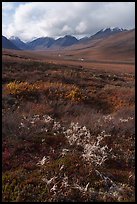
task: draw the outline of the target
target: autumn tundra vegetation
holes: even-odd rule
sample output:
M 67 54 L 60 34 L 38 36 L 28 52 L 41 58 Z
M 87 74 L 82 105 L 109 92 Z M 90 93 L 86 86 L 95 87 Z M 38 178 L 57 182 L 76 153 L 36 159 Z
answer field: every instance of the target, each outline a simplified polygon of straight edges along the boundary
M 15 56 L 3 51 L 2 70 L 2 172 L 2 198 L 3 202 L 86 202 L 135 202 L 135 126 L 134 122 L 135 118 L 135 90 L 134 85 L 135 79 L 133 71 L 123 72 L 111 70 L 111 64 L 107 72 L 103 69 L 89 68 L 79 65 L 49 62 L 35 59 L 30 56 L 20 56 L 20 52 Z

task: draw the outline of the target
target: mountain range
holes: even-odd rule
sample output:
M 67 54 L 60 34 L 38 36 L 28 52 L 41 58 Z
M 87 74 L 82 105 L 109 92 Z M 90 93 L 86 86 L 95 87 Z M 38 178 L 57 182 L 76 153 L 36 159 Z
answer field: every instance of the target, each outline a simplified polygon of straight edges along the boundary
M 2 48 L 12 49 L 21 50 L 39 50 L 56 49 L 54 50 L 59 49 L 70 47 L 71 47 L 74 45 L 87 44 L 92 41 L 101 40 L 117 34 L 120 33 L 126 32 L 128 30 L 121 28 L 116 27 L 114 28 L 106 28 L 102 29 L 95 34 L 89 37 L 85 37 L 78 40 L 76 37 L 69 35 L 67 35 L 63 37 L 61 37 L 55 40 L 54 38 L 48 37 L 41 37 L 34 40 L 33 41 L 24 43 L 25 42 L 21 41 L 18 37 L 13 36 L 8 39 L 6 37 L 2 36 Z

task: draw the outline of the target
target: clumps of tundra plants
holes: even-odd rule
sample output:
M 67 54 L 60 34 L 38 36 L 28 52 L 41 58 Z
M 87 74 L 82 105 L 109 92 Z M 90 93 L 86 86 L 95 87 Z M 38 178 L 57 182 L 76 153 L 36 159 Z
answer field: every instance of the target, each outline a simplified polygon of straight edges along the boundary
M 85 100 L 86 98 L 86 96 L 81 89 L 74 85 L 56 82 L 46 82 L 38 81 L 34 83 L 29 83 L 25 81 L 24 82 L 20 81 L 14 81 L 5 85 L 5 86 L 4 90 L 5 94 L 15 96 L 16 98 L 27 99 L 32 97 L 32 95 L 41 97 L 40 96 L 40 94 L 46 94 L 46 96 L 50 98 L 55 97 L 59 99 L 67 99 L 74 102 L 80 102 Z
M 34 115 L 32 116 L 23 116 L 22 120 L 19 127 L 21 131 L 25 131 L 36 130 L 37 133 L 41 133 L 43 132 L 46 134 L 51 133 L 54 135 L 62 134 L 66 138 L 70 148 L 71 146 L 76 146 L 81 147 L 82 153 L 82 157 L 88 162 L 92 163 L 96 166 L 101 166 L 108 159 L 116 157 L 112 149 L 112 147 L 110 148 L 105 142 L 106 139 L 109 140 L 112 138 L 112 135 L 104 130 L 100 131 L 101 132 L 94 136 L 86 126 L 81 126 L 77 123 L 71 122 L 70 127 L 66 128 L 57 121 L 52 118 L 51 116 L 47 115 Z M 114 119 L 115 118 L 109 115 L 108 116 L 104 116 L 102 117 L 105 122 L 110 121 Z M 127 119 L 119 118 L 119 122 L 124 123 L 134 119 L 132 118 L 134 117 L 128 117 Z M 43 137 L 42 142 L 46 141 Z M 101 121 L 96 121 L 99 122 Z M 124 134 L 123 137 L 124 139 Z
M 106 137 L 110 137 L 112 136 L 107 134 L 103 131 L 95 137 L 92 136 L 90 132 L 91 131 L 86 128 L 86 126 L 81 126 L 77 123 L 72 122 L 69 128 L 65 130 L 65 127 L 61 126 L 61 124 L 53 119 L 53 118 L 47 115 L 39 116 L 40 115 L 35 115 L 30 117 L 26 117 L 24 116 L 21 123 L 20 124 L 20 128 L 29 130 L 36 127 L 37 128 L 37 132 L 51 132 L 55 135 L 61 133 L 66 137 L 70 146 L 81 146 L 83 150 L 82 155 L 83 158 L 87 161 L 93 163 L 98 166 L 98 165 L 102 165 L 107 159 L 109 154 L 110 157 L 111 151 L 113 149 L 109 149 L 107 145 L 101 146 L 101 141 Z M 44 164 L 45 158 L 44 156 L 41 162 L 43 164 Z M 41 140 L 44 141 L 44 138 Z
M 33 171 L 29 173 L 25 172 L 28 182 L 24 186 L 24 192 L 28 187 L 30 192 L 26 197 L 18 192 L 16 196 L 9 200 L 16 201 L 25 201 L 34 200 L 47 202 L 71 201 L 69 202 L 84 201 L 130 201 L 134 200 L 134 186 L 130 184 L 133 179 L 133 175 L 131 174 L 125 178 L 130 182 L 123 182 L 117 179 L 110 174 L 110 169 L 105 168 L 106 162 L 108 162 L 119 157 L 113 150 L 113 146 L 111 147 L 106 143 L 106 139 L 108 140 L 112 138 L 111 134 L 100 128 L 100 132 L 95 135 L 86 126 L 82 126 L 78 123 L 71 122 L 70 126 L 66 127 L 62 124 L 48 115 L 35 115 L 27 116 L 23 115 L 19 128 L 22 133 L 35 132 L 34 136 L 33 136 L 40 146 L 41 150 L 45 148 L 49 150 L 43 155 L 39 154 L 35 160 L 35 167 Z M 110 114 L 101 118 L 106 122 L 110 122 L 115 119 Z M 36 199 L 35 192 L 38 187 L 39 200 Z M 61 140 L 57 140 L 56 146 L 52 145 L 60 136 L 61 134 Z M 120 118 L 118 122 L 125 122 Z M 39 140 L 36 140 L 38 136 L 40 134 Z M 132 120 L 131 117 L 127 119 Z M 29 186 L 31 181 L 31 188 Z M 37 181 L 39 181 L 39 186 Z
M 103 131 L 97 136 L 96 140 L 94 139 L 90 132 L 86 127 L 86 126 L 81 127 L 78 123 L 74 123 L 72 122 L 69 129 L 67 129 L 64 133 L 68 140 L 70 145 L 78 145 L 83 147 L 83 155 L 82 153 L 83 158 L 89 162 L 93 163 L 96 165 L 101 165 L 103 164 L 106 159 L 107 161 L 108 154 L 109 156 L 111 152 L 111 148 L 110 150 L 107 145 L 101 147 L 100 143 L 104 138 L 105 137 L 112 136 L 110 135 L 105 134 L 105 131 Z

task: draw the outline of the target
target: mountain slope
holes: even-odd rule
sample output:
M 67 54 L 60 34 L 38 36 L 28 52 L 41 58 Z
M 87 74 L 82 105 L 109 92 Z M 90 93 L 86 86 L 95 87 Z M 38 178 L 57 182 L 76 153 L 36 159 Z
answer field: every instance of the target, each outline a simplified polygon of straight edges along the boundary
M 23 50 L 27 48 L 27 47 L 26 43 L 25 43 L 18 38 L 19 37 L 11 36 L 9 39 L 14 45 Z
M 77 43 L 78 41 L 75 37 L 70 35 L 67 35 L 61 38 L 58 38 L 51 47 L 64 47 L 72 45 Z
M 28 50 L 46 50 L 50 48 L 51 49 L 56 49 L 66 47 L 77 43 L 78 41 L 75 37 L 68 35 L 65 36 L 61 38 L 59 38 L 56 40 L 53 38 L 47 37 L 43 37 L 39 38 L 27 43 L 26 44 Z
M 134 55 L 135 53 L 135 30 L 131 30 L 133 31 L 129 31 L 125 33 L 121 33 L 116 35 L 117 36 L 113 36 L 101 42 L 99 45 L 100 49 L 102 46 L 102 51 L 104 51 L 106 55 L 121 55 L 119 56 L 123 55 L 127 55 L 127 57 L 130 55 Z
M 96 33 L 93 35 L 89 37 L 85 37 L 80 39 L 79 40 L 77 44 L 80 45 L 78 44 L 83 44 L 84 46 L 92 44 L 90 43 L 92 42 L 93 47 L 95 42 L 95 45 L 97 41 L 98 42 L 103 39 L 107 38 L 116 34 L 126 32 L 124 31 L 128 31 L 126 29 L 115 27 L 111 27 L 109 28 L 105 28 L 100 30 Z
M 70 52 L 77 56 L 80 58 L 90 59 L 91 60 L 95 59 L 106 60 L 119 60 L 134 60 L 135 56 L 135 29 L 128 31 L 120 32 L 114 35 L 109 36 L 106 38 L 92 39 L 88 39 L 85 43 L 77 44 L 79 45 L 74 45 L 66 49 L 66 52 Z
M 120 33 L 126 31 L 126 29 L 115 27 L 113 28 L 109 27 L 111 28 L 106 28 L 102 29 L 92 36 L 91 35 L 90 39 L 94 39 L 105 38 L 109 36 L 116 35 L 114 34 Z
M 21 50 L 9 40 L 4 36 L 2 36 L 2 48 L 9 49 L 10 49 Z
M 16 46 L 16 47 L 10 49 L 17 49 L 19 48 L 23 50 L 59 50 L 64 49 L 73 50 L 79 50 L 83 51 L 88 50 L 86 51 L 93 49 L 95 52 L 94 48 L 95 49 L 100 45 L 100 51 L 102 50 L 102 46 L 103 46 L 106 53 L 110 48 L 111 47 L 115 47 L 116 46 L 116 49 L 118 49 L 119 45 L 115 45 L 113 43 L 113 37 L 110 43 L 110 46 L 106 47 L 106 51 L 105 48 L 106 45 L 101 44 L 104 40 L 108 40 L 110 38 L 119 34 L 123 34 L 129 32 L 125 29 L 116 27 L 115 28 L 109 27 L 111 28 L 106 28 L 102 29 L 93 35 L 89 37 L 85 37 L 79 40 L 75 37 L 70 35 L 67 35 L 63 37 L 56 39 L 49 37 L 41 37 L 34 40 L 30 42 L 25 43 L 23 42 L 17 37 L 12 36 L 10 39 L 10 42 Z M 113 45 L 111 46 L 111 42 Z
M 55 41 L 53 38 L 47 37 L 40 37 L 42 38 L 38 38 L 32 41 L 27 43 L 26 46 L 27 44 L 27 49 L 32 50 L 42 49 L 46 49 L 50 47 Z

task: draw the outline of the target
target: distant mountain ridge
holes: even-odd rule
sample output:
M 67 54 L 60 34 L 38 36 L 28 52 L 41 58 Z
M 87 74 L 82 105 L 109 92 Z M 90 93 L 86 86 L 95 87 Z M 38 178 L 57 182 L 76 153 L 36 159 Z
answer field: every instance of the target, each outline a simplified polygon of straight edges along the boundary
M 36 49 L 45 49 L 50 47 L 55 41 L 55 39 L 50 37 L 40 37 L 42 38 L 38 38 L 30 42 L 26 43 L 26 48 L 31 50 Z
M 52 44 L 52 47 L 59 46 L 63 47 L 72 45 L 78 42 L 78 39 L 76 37 L 69 35 L 67 35 L 61 38 L 57 38 L 59 39 L 55 40 L 54 44 Z
M 111 28 L 106 28 L 102 29 L 99 31 L 94 35 L 89 38 L 95 39 L 107 37 L 121 32 L 126 31 L 128 31 L 126 29 L 115 27 L 109 27 Z
M 15 46 L 23 50 L 26 49 L 26 43 L 25 43 L 18 38 L 19 37 L 11 36 L 9 39 Z
M 15 49 L 16 46 L 16 49 L 27 50 L 40 50 L 55 49 L 59 49 L 67 47 L 73 45 L 83 43 L 93 40 L 98 39 L 106 38 L 110 36 L 114 35 L 118 33 L 127 31 L 126 29 L 115 27 L 109 27 L 111 28 L 106 28 L 102 29 L 93 35 L 89 37 L 85 37 L 78 40 L 76 37 L 69 35 L 67 35 L 63 37 L 61 37 L 55 40 L 54 38 L 48 37 L 41 37 L 34 40 L 30 42 L 25 43 L 22 41 L 17 37 L 12 36 L 9 40 L 15 47 L 14 46 L 10 46 L 15 48 L 9 48 L 11 49 Z
M 85 42 L 80 44 L 80 43 L 67 48 L 67 52 L 80 57 L 78 58 L 82 58 L 90 60 L 96 59 L 103 60 L 115 60 L 124 61 L 128 60 L 133 62 L 135 57 L 135 29 L 133 29 L 128 31 L 122 32 L 120 32 L 114 35 L 110 35 L 110 36 L 97 39 L 89 39 L 89 40 Z
M 13 43 L 4 36 L 2 36 L 2 48 L 8 49 L 12 49 L 19 50 L 21 49 L 19 48 Z

